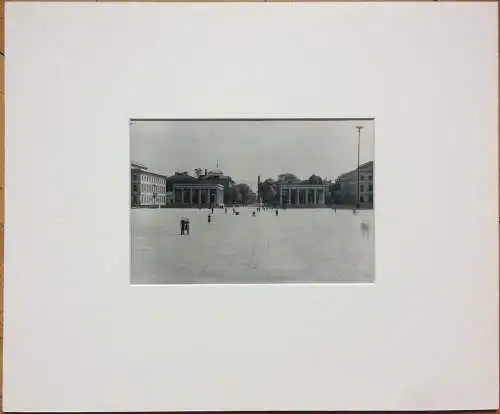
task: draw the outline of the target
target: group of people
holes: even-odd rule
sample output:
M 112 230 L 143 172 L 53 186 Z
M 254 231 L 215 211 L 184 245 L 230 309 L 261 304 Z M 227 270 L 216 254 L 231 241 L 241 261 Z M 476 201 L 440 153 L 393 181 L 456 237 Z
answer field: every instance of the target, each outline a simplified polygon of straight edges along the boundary
M 189 218 L 185 217 L 181 217 L 180 224 L 181 235 L 190 235 L 190 222 Z M 369 238 L 370 230 L 370 226 L 363 222 L 361 226 L 362 233 Z M 263 210 L 272 210 L 272 208 L 266 207 L 257 207 L 255 211 L 254 209 L 251 213 L 252 217 L 256 217 L 256 212 L 259 212 Z M 214 213 L 214 208 L 211 208 L 207 218 L 208 225 L 212 222 L 212 217 Z M 232 215 L 239 215 L 240 213 L 233 206 L 232 211 Z M 275 209 L 275 215 L 278 216 L 279 214 L 279 209 Z M 357 210 L 353 208 L 353 214 L 357 215 Z M 226 214 L 228 213 L 228 209 L 226 206 L 224 209 Z M 337 208 L 334 208 L 336 213 Z
M 190 229 L 190 222 L 189 218 L 185 217 L 182 217 L 180 222 L 181 232 L 180 234 L 183 235 L 189 235 Z
M 258 207 L 257 207 L 255 212 L 255 209 L 252 213 L 252 216 L 255 217 L 256 215 L 256 211 L 259 212 L 262 210 L 271 210 L 270 208 L 262 207 Z M 279 210 L 277 209 L 275 209 L 275 215 L 278 216 L 279 214 Z
M 189 235 L 190 231 L 190 222 L 189 218 L 185 217 L 181 217 L 180 224 L 180 235 Z M 272 210 L 271 208 L 265 207 L 257 207 L 256 210 L 252 211 L 252 216 L 255 217 L 257 212 L 264 210 Z M 214 208 L 211 208 L 207 218 L 208 225 L 212 222 L 212 218 L 214 214 Z M 233 207 L 232 210 L 232 214 L 237 216 L 241 213 Z M 279 210 L 275 208 L 275 215 L 278 216 L 279 214 Z M 228 213 L 228 209 L 226 206 L 224 209 L 226 214 Z

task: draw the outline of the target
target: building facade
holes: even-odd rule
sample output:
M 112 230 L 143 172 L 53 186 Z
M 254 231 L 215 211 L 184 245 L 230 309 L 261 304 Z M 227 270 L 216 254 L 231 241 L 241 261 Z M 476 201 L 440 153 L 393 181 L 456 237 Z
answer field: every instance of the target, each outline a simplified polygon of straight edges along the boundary
M 292 183 L 279 184 L 279 203 L 281 206 L 294 207 L 316 207 L 325 206 L 328 192 L 328 184 L 322 184 Z
M 359 199 L 358 201 L 360 205 L 368 206 L 373 204 L 373 161 L 370 161 L 359 166 Z M 337 179 L 337 182 L 340 186 L 338 193 L 343 199 L 352 200 L 355 205 L 356 199 L 358 180 L 358 170 L 356 169 L 340 175 Z
M 167 203 L 167 198 L 166 183 L 167 179 L 165 176 L 148 171 L 147 167 L 136 163 L 131 163 L 131 206 L 134 208 L 147 207 L 152 208 L 165 206 Z
M 206 183 L 173 183 L 172 199 L 174 206 L 191 207 L 212 207 L 216 208 L 224 206 L 224 186 L 220 184 Z

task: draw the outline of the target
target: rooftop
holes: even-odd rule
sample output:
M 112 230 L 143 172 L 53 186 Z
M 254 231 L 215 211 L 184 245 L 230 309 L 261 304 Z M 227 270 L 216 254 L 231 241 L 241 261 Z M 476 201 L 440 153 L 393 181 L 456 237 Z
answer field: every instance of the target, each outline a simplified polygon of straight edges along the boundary
M 136 162 L 131 161 L 133 162 L 130 163 L 131 167 L 131 168 L 135 168 L 143 170 L 147 170 L 149 168 L 144 165 Z
M 368 161 L 368 162 L 361 164 L 360 164 L 359 168 L 360 170 L 366 168 L 373 168 L 373 161 Z M 357 171 L 357 168 L 350 171 L 339 175 L 337 179 L 341 179 Z

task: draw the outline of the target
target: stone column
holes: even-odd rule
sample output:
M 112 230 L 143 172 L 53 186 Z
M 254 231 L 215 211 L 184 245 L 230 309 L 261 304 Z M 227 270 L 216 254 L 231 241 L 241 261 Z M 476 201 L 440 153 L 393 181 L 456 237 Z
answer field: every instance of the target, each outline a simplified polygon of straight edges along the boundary
M 324 187 L 321 191 L 321 194 L 320 201 L 323 206 L 325 203 L 325 191 Z
M 202 200 L 202 198 L 201 189 L 197 189 L 197 201 L 198 205 L 200 205 Z
M 297 207 L 299 205 L 300 197 L 300 191 L 298 187 L 296 190 L 296 203 Z
M 176 188 L 177 187 L 173 186 L 172 191 L 172 197 L 173 195 L 172 203 L 175 203 L 176 201 L 176 195 L 175 197 L 176 192 Z
M 290 206 L 291 202 L 291 188 L 288 188 L 288 203 Z
M 317 189 L 314 189 L 314 203 L 312 204 L 317 204 Z
M 193 203 L 193 189 L 190 189 L 190 205 L 194 204 Z

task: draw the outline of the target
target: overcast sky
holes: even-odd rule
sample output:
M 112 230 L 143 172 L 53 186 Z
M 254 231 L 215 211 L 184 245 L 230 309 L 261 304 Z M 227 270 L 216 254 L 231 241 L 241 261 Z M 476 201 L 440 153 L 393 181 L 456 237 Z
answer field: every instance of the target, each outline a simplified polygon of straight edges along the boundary
M 345 172 L 355 169 L 357 165 L 357 136 L 356 125 L 365 126 L 361 133 L 360 158 L 361 163 L 374 159 L 374 121 L 289 121 L 133 121 L 131 125 L 131 161 L 146 165 L 151 171 L 166 175 L 173 175 L 175 171 L 188 171 L 192 176 L 196 167 L 210 170 L 215 169 L 218 161 L 220 169 L 239 183 L 245 182 L 255 189 L 258 175 L 264 180 L 268 178 L 276 178 L 279 173 L 292 172 L 304 180 L 313 174 L 333 179 Z

